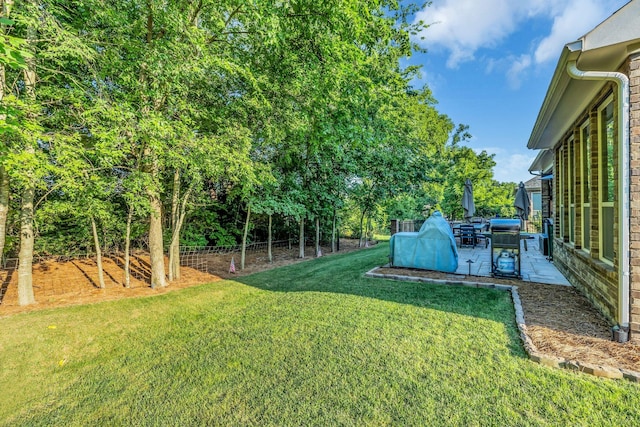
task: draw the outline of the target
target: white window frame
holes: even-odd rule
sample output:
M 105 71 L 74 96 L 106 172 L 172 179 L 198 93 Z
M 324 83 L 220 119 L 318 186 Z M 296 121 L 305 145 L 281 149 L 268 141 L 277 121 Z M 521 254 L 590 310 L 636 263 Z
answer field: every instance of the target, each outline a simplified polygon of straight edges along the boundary
M 565 169 L 564 150 L 564 145 L 558 150 L 559 160 L 558 164 L 560 170 L 559 170 L 557 186 L 558 191 L 557 198 L 559 217 L 559 234 L 561 239 L 564 240 L 565 234 L 565 227 L 564 214 L 565 210 L 564 197 L 564 185 L 565 181 L 564 176 Z
M 580 146 L 581 158 L 580 173 L 582 177 L 581 205 L 582 211 L 580 227 L 582 231 L 582 242 L 581 246 L 583 251 L 587 253 L 591 253 L 591 226 L 587 227 L 586 222 L 585 208 L 589 208 L 589 225 L 591 222 L 591 204 L 590 202 L 592 197 L 591 192 L 591 176 L 588 176 L 591 169 L 591 151 L 592 147 L 590 121 L 588 118 L 580 128 Z M 587 141 L 589 145 L 587 148 Z
M 604 160 L 602 155 L 603 145 L 607 143 L 603 137 L 605 132 L 602 128 L 602 116 L 605 109 L 612 103 L 613 109 L 613 118 L 615 118 L 616 111 L 616 107 L 613 103 L 613 95 L 610 95 L 598 108 L 598 119 L 597 123 L 598 129 L 598 190 L 599 198 L 598 221 L 599 259 L 609 266 L 614 266 L 614 261 L 604 257 L 604 235 L 605 229 L 603 208 L 614 208 L 615 201 L 613 202 L 603 201 L 604 193 L 605 177 L 606 173 L 603 173 L 605 167 Z M 614 131 L 614 140 L 613 145 L 615 151 L 616 145 L 616 136 Z M 614 228 L 612 224 L 611 230 L 612 234 Z M 614 258 L 615 256 L 615 246 L 614 248 Z M 614 198 L 616 196 L 614 190 Z M 615 218 L 612 220 L 615 222 Z M 615 127 L 615 119 L 614 124 Z
M 567 165 L 565 164 L 564 153 L 565 148 L 564 143 L 558 152 L 560 156 L 560 162 L 558 162 L 560 167 L 560 173 L 558 179 L 558 210 L 560 213 L 560 239 L 564 242 L 564 238 L 567 224 L 565 224 L 564 217 L 565 210 L 564 197 L 564 188 L 566 179 L 564 177 L 566 170 Z
M 568 218 L 568 240 L 571 245 L 575 245 L 575 199 L 574 201 L 575 193 L 575 167 L 574 169 L 575 161 L 575 142 L 573 134 L 568 140 L 567 145 L 567 161 L 566 165 L 567 169 L 567 203 L 569 207 Z

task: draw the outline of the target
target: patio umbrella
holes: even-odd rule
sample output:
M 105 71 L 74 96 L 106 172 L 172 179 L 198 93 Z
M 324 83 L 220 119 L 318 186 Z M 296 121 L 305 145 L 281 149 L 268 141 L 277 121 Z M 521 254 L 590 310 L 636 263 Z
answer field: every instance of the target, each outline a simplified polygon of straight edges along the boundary
M 473 187 L 470 179 L 467 178 L 465 182 L 464 187 L 462 202 L 462 206 L 464 211 L 464 216 L 465 220 L 469 221 L 473 217 L 475 213 L 475 206 L 473 196 Z
M 528 220 L 528 217 L 530 209 L 530 202 L 527 191 L 525 189 L 524 183 L 520 182 L 518 189 L 516 193 L 514 205 L 515 206 L 518 217 L 525 221 Z

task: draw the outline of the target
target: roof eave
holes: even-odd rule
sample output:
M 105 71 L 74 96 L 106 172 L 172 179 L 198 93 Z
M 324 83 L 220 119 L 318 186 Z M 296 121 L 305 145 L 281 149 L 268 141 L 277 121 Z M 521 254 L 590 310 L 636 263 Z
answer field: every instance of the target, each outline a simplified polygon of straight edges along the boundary
M 550 148 L 550 143 L 541 140 L 541 136 L 558 104 L 562 98 L 562 94 L 566 88 L 569 81 L 569 77 L 566 72 L 566 67 L 569 61 L 577 60 L 582 47 L 582 40 L 578 40 L 564 46 L 553 75 L 543 102 L 539 112 L 529 139 L 527 145 L 528 149 L 539 149 Z
M 530 173 L 539 172 L 543 174 L 549 172 L 553 167 L 553 153 L 549 150 L 544 149 L 539 151 L 538 154 L 528 169 Z

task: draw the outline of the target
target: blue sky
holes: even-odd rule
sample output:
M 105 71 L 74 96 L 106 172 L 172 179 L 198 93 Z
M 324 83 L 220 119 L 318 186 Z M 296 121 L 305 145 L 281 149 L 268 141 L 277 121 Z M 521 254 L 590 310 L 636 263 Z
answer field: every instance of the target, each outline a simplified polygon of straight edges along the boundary
M 526 149 L 526 145 L 562 49 L 564 45 L 578 39 L 623 6 L 629 0 L 433 0 L 431 6 L 416 14 L 415 18 L 431 25 L 414 39 L 429 51 L 412 56 L 408 63 L 423 65 L 422 77 L 413 82 L 415 87 L 427 84 L 438 101 L 437 109 L 457 123 L 468 124 L 473 138 L 465 144 L 478 152 L 484 150 L 495 155 L 494 178 L 502 182 L 516 182 L 531 179 L 528 168 L 538 152 Z

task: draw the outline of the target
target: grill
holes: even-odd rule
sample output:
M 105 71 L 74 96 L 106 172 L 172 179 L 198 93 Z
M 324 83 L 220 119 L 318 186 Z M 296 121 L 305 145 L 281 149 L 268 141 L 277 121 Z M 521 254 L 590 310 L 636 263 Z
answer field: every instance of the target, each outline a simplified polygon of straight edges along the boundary
M 490 221 L 491 243 L 491 249 L 490 253 L 491 257 L 492 272 L 492 276 L 521 277 L 520 262 L 520 220 L 516 219 L 494 219 Z

